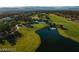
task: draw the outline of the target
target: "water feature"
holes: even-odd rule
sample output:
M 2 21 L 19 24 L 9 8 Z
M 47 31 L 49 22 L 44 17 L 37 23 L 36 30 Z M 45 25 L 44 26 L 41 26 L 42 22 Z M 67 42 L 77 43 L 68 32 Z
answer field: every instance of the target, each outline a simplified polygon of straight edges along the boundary
M 67 38 L 64 37 L 60 35 L 55 27 L 53 28 L 54 27 L 50 28 L 44 28 L 37 31 L 35 32 L 40 36 L 41 40 L 41 44 L 40 47 L 35 51 L 79 51 L 79 43 L 76 42 L 71 39 Z

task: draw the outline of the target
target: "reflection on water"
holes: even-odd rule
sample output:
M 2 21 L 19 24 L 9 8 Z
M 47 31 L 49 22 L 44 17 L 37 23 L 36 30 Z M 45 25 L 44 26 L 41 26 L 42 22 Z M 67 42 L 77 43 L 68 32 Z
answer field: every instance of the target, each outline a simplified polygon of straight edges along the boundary
M 71 39 L 63 37 L 64 36 L 59 35 L 59 34 L 55 28 L 50 28 L 52 29 L 46 28 L 42 28 L 44 29 L 41 29 L 35 32 L 40 36 L 41 40 L 41 43 L 40 47 L 35 51 L 79 51 L 79 43 L 76 42 Z

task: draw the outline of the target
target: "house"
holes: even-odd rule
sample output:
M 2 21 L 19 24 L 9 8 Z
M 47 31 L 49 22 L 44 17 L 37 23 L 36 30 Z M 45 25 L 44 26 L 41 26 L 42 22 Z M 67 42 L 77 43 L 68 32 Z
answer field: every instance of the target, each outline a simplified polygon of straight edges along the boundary
M 10 17 L 6 17 L 1 19 L 0 20 L 1 21 L 9 21 L 13 19 Z
M 34 23 L 36 23 L 39 24 L 37 23 L 43 24 L 47 23 L 45 21 L 40 19 L 41 20 L 35 20 Z
M 17 23 L 16 27 L 17 31 L 19 29 L 19 25 Z

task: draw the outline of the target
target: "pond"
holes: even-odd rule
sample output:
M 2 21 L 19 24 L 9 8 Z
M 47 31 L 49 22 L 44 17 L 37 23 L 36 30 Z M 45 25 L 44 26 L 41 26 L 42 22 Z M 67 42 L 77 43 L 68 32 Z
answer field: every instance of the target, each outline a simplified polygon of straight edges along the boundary
M 37 50 L 36 51 L 46 52 L 46 51 L 50 52 L 51 51 L 79 51 L 79 43 L 76 42 L 71 39 L 61 36 L 58 32 L 57 29 L 52 27 L 53 28 L 44 28 L 37 31 L 35 32 L 40 36 L 41 40 L 41 44 Z

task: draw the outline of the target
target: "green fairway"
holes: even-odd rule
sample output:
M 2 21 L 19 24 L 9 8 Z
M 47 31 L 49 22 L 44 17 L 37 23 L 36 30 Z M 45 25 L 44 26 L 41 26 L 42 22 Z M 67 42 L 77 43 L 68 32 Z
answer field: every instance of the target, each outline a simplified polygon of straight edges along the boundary
M 37 47 L 38 47 L 40 43 L 40 39 L 38 35 L 33 31 L 31 30 L 27 30 L 29 29 L 25 27 L 21 27 L 18 31 L 22 34 L 22 37 L 18 38 L 15 46 L 11 46 L 7 41 L 6 44 L 7 45 L 0 45 L 0 48 L 10 48 L 8 49 L 12 48 L 16 48 L 16 51 L 35 51 Z
M 22 20 L 18 21 L 18 24 L 22 25 L 17 27 L 19 27 L 18 32 L 22 34 L 22 36 L 17 38 L 16 41 L 16 45 L 12 46 L 11 45 L 9 42 L 8 43 L 6 39 L 4 40 L 5 42 L 5 44 L 3 45 L 0 44 L 0 49 L 5 49 L 2 51 L 15 51 L 20 52 L 18 51 L 26 52 L 24 51 L 28 52 L 32 52 L 37 50 L 36 49 L 41 45 L 39 44 L 43 44 L 41 42 L 42 38 L 35 32 L 44 28 L 46 28 L 50 26 L 49 24 L 50 22 L 51 24 L 55 23 L 58 31 L 57 34 L 58 32 L 58 36 L 60 34 L 62 37 L 69 38 L 68 41 L 70 39 L 71 40 L 75 40 L 73 41 L 79 42 L 79 24 L 68 20 L 69 19 L 63 18 L 65 17 L 58 16 L 54 14 L 47 14 L 49 18 L 50 19 L 47 19 L 49 23 L 47 23 L 43 22 L 33 23 L 31 25 L 29 21 L 26 22 Z M 48 40 L 46 41 L 50 43 L 51 40 L 51 47 L 52 45 L 55 46 L 52 44 L 56 42 L 57 45 L 59 41 L 60 42 L 61 45 L 61 42 L 60 41 L 62 40 L 59 40 L 59 36 L 58 37 L 56 36 L 57 37 L 53 36 L 55 35 L 54 30 L 51 34 L 51 31 L 47 29 L 48 30 L 45 29 L 44 33 L 42 32 L 40 32 L 44 34 L 42 35 Z M 34 20 L 37 21 L 35 20 L 40 20 L 40 19 L 37 14 L 33 16 L 32 17 L 31 23 L 32 22 L 34 22 Z M 66 27 L 67 30 L 62 29 L 60 26 L 61 25 L 63 25 L 65 29 Z M 54 41 L 57 40 L 55 38 L 57 38 L 58 41 Z M 45 46 L 48 45 L 47 43 Z M 41 19 L 44 20 L 46 19 Z M 26 26 L 29 25 L 31 26 Z M 7 50 L 8 49 L 10 50 Z
M 40 43 L 40 39 L 38 35 L 33 31 L 25 27 L 21 27 L 23 28 L 19 28 L 21 29 L 18 31 L 22 33 L 22 37 L 18 39 L 18 40 L 16 47 L 17 51 L 35 51 L 38 47 Z M 19 49 L 18 50 L 18 48 L 19 48 Z
M 6 49 L 5 48 L 8 49 L 14 49 L 12 51 L 28 51 L 26 52 L 31 51 L 29 52 L 34 51 L 39 47 L 39 46 L 41 42 L 40 41 L 40 36 L 39 38 L 38 34 L 35 33 L 35 31 L 44 27 L 48 25 L 45 24 L 34 24 L 33 27 L 35 28 L 30 28 L 23 26 L 19 28 L 21 29 L 17 30 L 22 34 L 22 37 L 18 38 L 16 43 L 17 44 L 13 46 L 9 45 L 11 44 L 6 41 L 5 45 L 0 45 L 1 50 L 2 49 Z M 15 47 L 16 50 L 14 50 Z M 8 50 L 5 50 L 5 52 L 6 51 Z M 9 50 L 10 51 L 12 50 Z
M 69 38 L 77 42 L 79 42 L 79 24 L 71 21 L 68 21 L 66 18 L 58 16 L 53 14 L 49 14 L 50 20 L 58 25 L 62 25 L 61 24 L 66 28 L 68 29 L 66 30 L 64 30 L 58 27 L 57 28 L 60 34 L 65 37 Z

